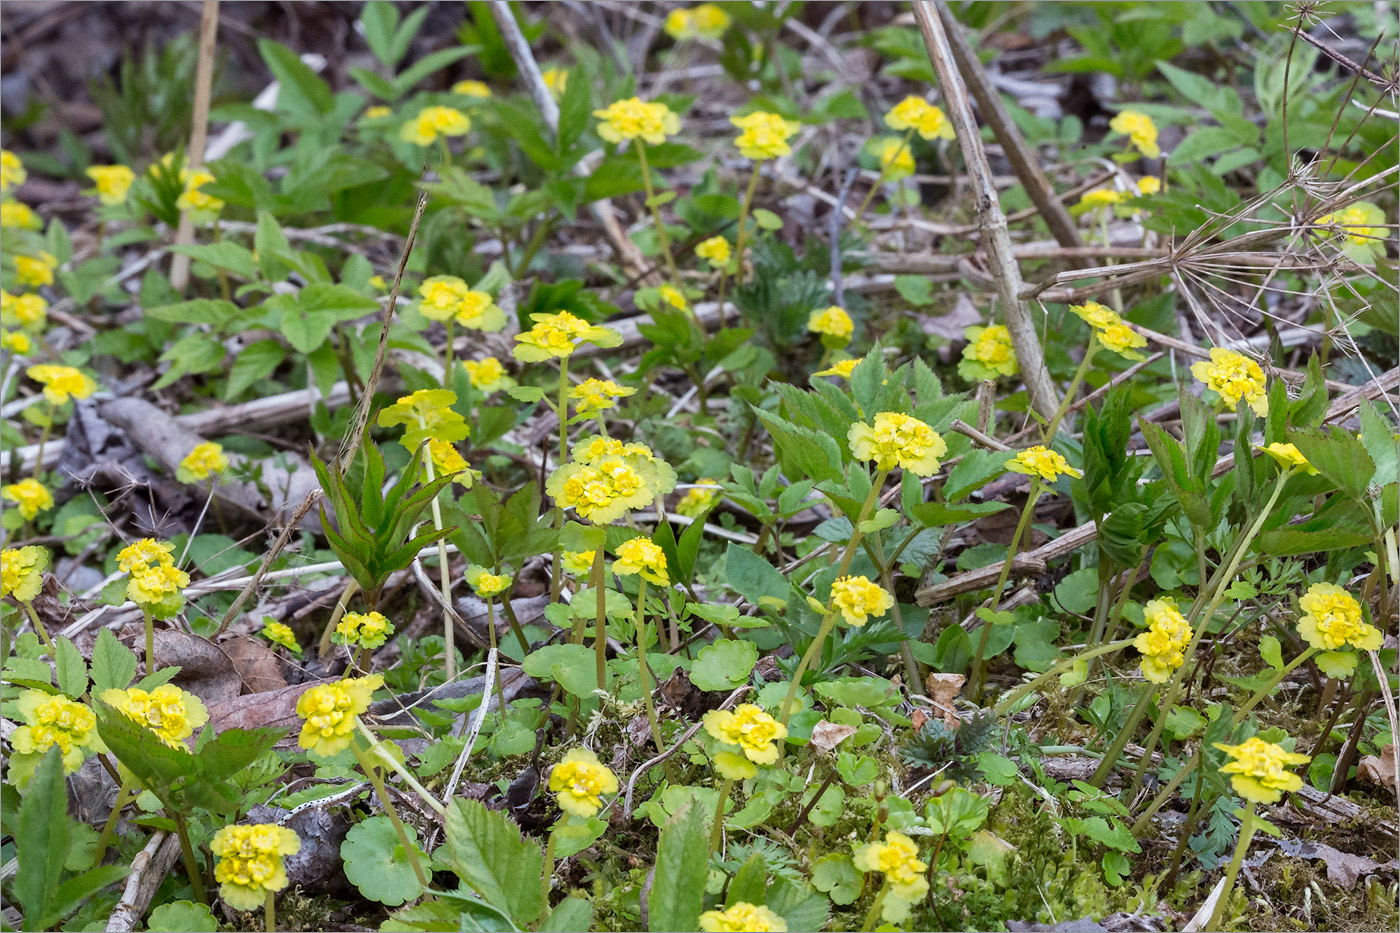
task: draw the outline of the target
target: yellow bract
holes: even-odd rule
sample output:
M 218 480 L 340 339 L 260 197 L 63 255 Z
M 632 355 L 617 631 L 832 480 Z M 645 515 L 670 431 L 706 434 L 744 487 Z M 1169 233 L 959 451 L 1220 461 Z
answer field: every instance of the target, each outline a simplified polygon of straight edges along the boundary
M 614 573 L 621 575 L 639 574 L 644 580 L 663 586 L 669 585 L 669 580 L 666 555 L 660 546 L 646 537 L 634 537 L 618 546 L 612 568 Z
M 511 575 L 505 574 L 493 574 L 487 568 L 474 564 L 468 566 L 465 575 L 465 580 L 476 592 L 478 596 L 488 599 L 504 592 L 509 588 L 512 581 Z
M 695 252 L 698 257 L 705 260 L 714 268 L 724 268 L 728 263 L 732 254 L 731 245 L 724 236 L 716 235 L 703 241 L 696 246 Z
M 86 174 L 93 180 L 98 198 L 104 205 L 113 206 L 124 202 L 135 179 L 135 174 L 129 167 L 122 165 L 94 165 L 86 169 Z
M 367 119 L 378 120 L 392 115 L 392 108 L 384 105 L 377 105 L 366 108 L 362 116 Z
M 12 187 L 23 184 L 27 178 L 27 172 L 21 160 L 12 151 L 0 149 L 0 192 L 8 191 Z
M 952 125 L 942 110 L 919 97 L 911 95 L 906 97 L 885 114 L 884 121 L 891 129 L 900 130 L 914 129 L 921 137 L 927 140 L 938 138 L 950 140 L 956 137 Z
M 842 360 L 835 363 L 826 369 L 815 373 L 816 376 L 834 376 L 849 379 L 852 373 L 861 361 L 855 357 L 850 359 Z
M 569 357 L 581 344 L 587 343 L 606 348 L 614 347 L 621 343 L 621 335 L 611 328 L 592 324 L 566 311 L 554 313 L 537 313 L 531 315 L 531 320 L 535 322 L 530 331 L 515 335 L 517 345 L 513 352 L 517 359 L 523 362 L 537 362 L 553 358 Z
M 544 70 L 541 76 L 546 88 L 550 91 L 551 95 L 557 99 L 563 95 L 567 87 L 570 72 L 566 69 L 555 67 L 549 67 Z
M 117 555 L 118 569 L 125 574 L 147 569 L 151 564 L 173 564 L 173 543 L 144 538 L 124 547 Z
M 552 768 L 548 782 L 548 789 L 555 794 L 559 805 L 566 813 L 585 818 L 593 817 L 601 807 L 601 794 L 617 794 L 619 787 L 618 780 L 613 772 L 599 761 L 596 754 L 591 750 L 580 746 L 569 750 L 561 761 Z
M 54 271 L 58 265 L 58 260 L 52 254 L 45 251 L 39 251 L 35 256 L 19 255 L 14 257 L 16 280 L 20 285 L 31 288 L 38 288 L 50 285 L 54 282 Z
M 1134 641 L 1134 646 L 1143 656 L 1140 662 L 1140 669 L 1148 680 L 1158 684 L 1167 682 L 1173 673 L 1184 661 L 1184 653 L 1193 636 L 1193 630 L 1177 608 L 1174 600 L 1164 597 L 1149 601 L 1144 610 L 1144 617 L 1148 624 L 1147 631 L 1140 633 Z
M 884 412 L 876 415 L 872 425 L 861 422 L 853 423 L 848 432 L 848 440 L 853 456 L 860 461 L 874 461 L 878 469 L 887 471 L 899 467 L 918 476 L 931 476 L 939 469 L 939 458 L 946 454 L 947 446 L 941 436 L 925 423 L 911 416 L 900 413 Z
M 12 228 L 36 230 L 42 228 L 42 222 L 38 216 L 31 208 L 21 202 L 12 200 L 0 201 L 0 228 Z
M 1296 446 L 1290 443 L 1273 442 L 1265 447 L 1256 447 L 1277 462 L 1282 469 L 1300 471 L 1308 475 L 1318 475 L 1319 471 L 1309 463 Z
M 32 478 L 28 478 L 15 483 L 4 486 L 0 492 L 5 500 L 16 503 L 20 515 L 27 521 L 32 520 L 41 512 L 52 508 L 55 504 L 52 494 L 43 484 Z
M 471 384 L 474 389 L 489 394 L 516 386 L 515 380 L 508 375 L 500 360 L 495 357 L 486 357 L 479 360 L 465 360 L 461 362 L 468 375 Z
M 885 179 L 891 181 L 897 181 L 910 176 L 915 173 L 916 165 L 912 151 L 902 138 L 894 137 L 885 137 L 872 142 L 872 147 Z
M 481 474 L 471 468 L 453 444 L 430 437 L 427 441 L 427 452 L 432 464 L 434 478 L 452 476 L 452 482 L 470 490 Z
M 565 571 L 576 576 L 585 576 L 590 572 L 597 552 L 591 549 L 586 551 L 564 551 L 562 555 L 562 563 Z
M 353 737 L 358 716 L 367 709 L 373 692 L 383 686 L 383 677 L 377 673 L 359 679 L 344 679 L 339 682 L 314 686 L 301 695 L 296 706 L 297 715 L 305 721 L 298 739 L 300 746 L 319 755 L 327 757 L 335 755 L 349 747 Z
M 1299 790 L 1303 785 L 1302 778 L 1286 770 L 1287 766 L 1304 764 L 1311 760 L 1309 756 L 1286 751 L 1282 746 L 1268 742 L 1255 736 L 1238 745 L 1213 743 L 1215 747 L 1225 752 L 1233 760 L 1219 768 L 1221 773 L 1231 775 L 1232 788 L 1244 799 L 1258 803 L 1276 803 L 1284 793 Z
M 1147 345 L 1146 339 L 1126 324 L 1116 312 L 1100 303 L 1090 301 L 1082 305 L 1072 305 L 1068 308 L 1092 327 L 1100 344 L 1127 358 L 1140 361 L 1146 358 L 1136 350 Z
M 30 603 L 41 590 L 43 571 L 48 567 L 50 555 L 46 548 L 30 545 L 19 548 L 6 548 L 0 551 L 0 597 L 11 596 L 21 603 Z
M 1138 179 L 1136 184 L 1140 194 L 1145 196 L 1154 195 L 1160 192 L 1162 184 L 1160 179 L 1155 176 L 1145 176 Z
M 302 649 L 296 639 L 295 634 L 291 628 L 285 624 L 274 620 L 266 622 L 260 633 L 274 643 L 284 647 L 296 654 L 300 654 Z
M 680 119 L 666 104 L 659 102 L 646 102 L 635 96 L 615 102 L 604 109 L 592 111 L 600 120 L 597 130 L 600 137 L 611 143 L 628 142 L 637 139 L 655 145 L 665 142 L 667 137 L 677 134 L 680 130 Z
M 1108 188 L 1097 188 L 1084 193 L 1075 207 L 1083 211 L 1092 210 L 1115 205 L 1123 201 L 1126 197 L 1122 192 Z
M 744 157 L 759 161 L 776 158 L 787 155 L 792 151 L 788 141 L 801 127 L 796 121 L 790 121 L 775 113 L 757 111 L 741 117 L 730 117 L 730 122 L 742 131 L 734 142 Z
M 1380 650 L 1383 639 L 1381 631 L 1365 621 L 1361 607 L 1357 600 L 1341 587 L 1331 583 L 1318 583 L 1310 586 L 1298 603 L 1305 614 L 1298 622 L 1299 633 L 1311 646 L 1324 651 L 1332 651 L 1347 646 L 1366 651 Z
M 419 293 L 422 298 L 418 309 L 425 317 L 437 321 L 453 320 L 456 324 L 471 329 L 492 332 L 502 329 L 506 322 L 504 311 L 497 305 L 489 293 L 469 288 L 463 280 L 454 276 L 436 276 L 425 280 L 419 288 Z
M 28 334 L 21 331 L 12 331 L 0 329 L 0 350 L 11 352 L 18 356 L 28 355 L 32 348 L 32 342 Z
M 176 567 L 172 556 L 173 544 L 149 539 L 141 539 L 118 552 L 118 569 L 129 576 L 126 591 L 126 597 L 157 618 L 168 618 L 178 612 L 183 602 L 182 591 L 191 582 L 188 574 Z
M 1074 478 L 1081 478 L 1083 473 L 1071 466 L 1062 455 L 1044 446 L 1037 445 L 1020 452 L 1004 463 L 1005 467 L 1012 472 L 1038 477 L 1046 482 L 1054 482 L 1060 475 L 1068 475 Z
M 746 780 L 757 775 L 758 769 L 756 765 L 743 755 L 723 750 L 715 752 L 712 757 L 712 761 L 715 771 L 724 779 L 734 781 Z
M 452 93 L 478 99 L 489 99 L 492 95 L 491 89 L 484 82 L 477 80 L 463 80 L 454 84 L 451 89 Z
M 424 109 L 415 117 L 403 125 L 400 130 L 400 139 L 421 146 L 430 146 L 441 137 L 452 137 L 464 135 L 470 130 L 471 120 L 459 110 L 443 106 L 432 106 Z
M 9 739 L 13 753 L 10 760 L 10 781 L 21 787 L 25 785 L 42 755 L 53 747 L 59 747 L 65 773 L 74 773 L 80 768 L 87 754 L 106 750 L 96 731 L 96 716 L 87 706 L 61 695 L 52 695 L 38 690 L 24 690 L 16 702 L 16 708 L 25 725 L 14 730 Z
M 34 294 L 15 295 L 0 289 L 0 323 L 12 327 L 19 326 L 31 332 L 41 332 L 46 324 L 46 315 L 48 303 L 42 296 Z
M 714 40 L 719 38 L 731 23 L 731 17 L 715 3 L 704 3 L 690 9 L 676 9 L 670 12 L 665 21 L 664 28 L 667 34 L 678 41 L 701 39 Z
M 71 398 L 81 400 L 89 397 L 97 390 L 97 383 L 79 369 L 73 367 L 53 364 L 39 364 L 28 368 L 25 375 L 44 386 L 43 392 L 47 400 L 56 405 L 63 404 Z
M 223 473 L 228 467 L 229 461 L 221 446 L 214 442 L 205 441 L 195 445 L 179 464 L 176 475 L 178 480 L 187 483 L 206 480 L 212 475 Z
M 687 517 L 698 517 L 710 509 L 718 498 L 719 490 L 719 484 L 713 479 L 703 478 L 698 480 L 696 486 L 687 490 L 685 494 L 676 506 L 676 512 Z
M 376 611 L 366 613 L 346 612 L 338 624 L 333 638 L 336 643 L 368 649 L 380 648 L 395 631 L 394 625 L 382 614 Z
M 809 316 L 806 330 L 821 336 L 824 345 L 834 349 L 844 346 L 850 341 L 854 330 L 854 323 L 849 314 L 841 307 L 833 305 L 821 310 L 812 311 Z
M 457 401 L 456 393 L 443 389 L 426 389 L 398 399 L 395 404 L 381 410 L 378 420 L 379 426 L 386 427 L 403 424 L 406 430 L 400 442 L 410 450 L 415 450 L 431 438 L 447 444 L 467 438 L 469 429 L 462 415 L 451 408 Z
M 148 692 L 138 688 L 104 690 L 102 700 L 132 720 L 152 731 L 168 746 L 181 747 L 184 740 L 208 721 L 208 714 L 202 700 L 167 682 Z
M 285 889 L 289 883 L 284 864 L 284 856 L 295 854 L 300 850 L 300 839 L 293 830 L 273 824 L 227 825 L 216 832 L 209 843 L 211 851 L 219 860 L 215 870 L 215 879 L 220 885 L 220 897 L 235 910 L 251 911 L 263 906 L 267 894 Z
M 571 389 L 568 397 L 575 401 L 575 409 L 578 415 L 589 415 L 615 407 L 616 399 L 635 395 L 636 389 L 619 385 L 609 380 L 589 378 Z
M 1158 131 L 1153 121 L 1147 114 L 1133 110 L 1123 110 L 1110 121 L 1110 127 L 1114 132 L 1128 136 L 1132 144 L 1146 157 L 1155 158 L 1162 154 L 1157 142 Z
M 925 874 L 928 864 L 918 859 L 918 848 L 914 841 L 902 833 L 889 831 L 882 842 L 871 842 L 856 848 L 853 857 L 854 866 L 863 872 L 882 872 L 889 885 L 882 918 L 897 924 L 908 916 L 909 906 L 922 900 L 928 894 L 928 884 Z
M 1020 370 L 1008 329 L 1003 325 L 994 324 L 984 327 L 974 326 L 966 328 L 964 334 L 969 342 L 963 349 L 957 372 L 968 381 L 994 380 L 1000 376 L 1016 375 Z
M 778 760 L 780 752 L 779 745 L 787 736 L 787 728 L 758 706 L 753 704 L 740 704 L 734 711 L 714 710 L 707 712 L 703 719 L 705 729 L 714 739 L 729 745 L 737 746 L 750 761 L 763 765 L 772 765 Z
M 1210 350 L 1210 361 L 1201 361 L 1192 365 L 1191 370 L 1194 377 L 1206 384 L 1207 388 L 1217 392 L 1230 408 L 1235 408 L 1241 400 L 1246 401 L 1258 416 L 1266 416 L 1268 412 L 1265 376 L 1259 364 L 1235 351 L 1217 347 Z
M 225 204 L 223 200 L 205 193 L 201 189 L 203 185 L 215 181 L 215 176 L 206 169 L 198 169 L 189 173 L 184 179 L 185 186 L 183 192 L 176 201 L 177 209 L 189 212 L 194 223 L 206 223 L 213 220 L 221 211 Z
M 848 624 L 859 627 L 864 626 L 871 617 L 883 616 L 895 603 L 893 596 L 876 583 L 862 575 L 841 577 L 834 581 L 831 587 L 831 604 L 834 611 L 839 611 Z
M 706 933 L 739 933 L 739 931 L 753 931 L 757 933 L 785 933 L 788 928 L 783 918 L 765 906 L 755 905 L 741 900 L 723 910 L 709 910 L 701 914 L 699 918 L 700 929 Z

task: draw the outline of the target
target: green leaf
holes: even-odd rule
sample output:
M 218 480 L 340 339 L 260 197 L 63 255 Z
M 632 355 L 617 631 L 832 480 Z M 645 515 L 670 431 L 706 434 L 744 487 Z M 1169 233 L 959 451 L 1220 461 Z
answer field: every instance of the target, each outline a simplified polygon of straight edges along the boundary
M 86 692 L 88 684 L 87 666 L 81 653 L 67 637 L 56 638 L 57 647 L 56 670 L 58 686 L 62 692 L 71 698 L 76 699 L 80 697 Z
M 554 850 L 556 858 L 566 858 L 586 849 L 599 839 L 608 828 L 607 822 L 596 817 L 585 819 L 571 817 L 568 821 L 556 823 L 550 832 L 555 841 Z M 528 751 L 534 747 L 536 735 L 533 729 L 522 727 L 527 739 L 524 751 Z
M 69 819 L 67 815 L 67 795 L 60 750 L 52 746 L 38 764 L 28 784 L 19 809 L 17 834 L 15 838 L 18 862 L 13 889 L 14 897 L 23 910 L 25 929 L 45 930 L 50 923 L 45 922 L 54 911 L 69 839 Z
M 553 911 L 547 916 L 538 929 L 543 933 L 570 933 L 570 931 L 582 931 L 591 929 L 593 906 L 588 900 L 572 896 L 566 898 L 554 907 Z
M 520 830 L 501 813 L 489 811 L 480 801 L 456 799 L 448 810 L 445 827 L 447 860 L 461 880 L 490 904 L 504 911 L 521 927 L 527 927 L 537 920 L 545 907 L 538 881 L 543 872 L 543 857 L 539 845 L 522 838 Z
M 146 922 L 146 929 L 152 933 L 181 933 L 185 931 L 192 933 L 215 933 L 218 929 L 218 923 L 207 906 L 187 900 L 177 900 L 159 906 L 152 911 Z
M 758 657 L 758 648 L 753 642 L 729 639 L 718 639 L 699 651 L 690 673 L 691 682 L 702 691 L 733 690 L 747 682 Z
M 532 652 L 523 660 L 522 669 L 536 679 L 555 681 L 570 694 L 581 697 L 589 697 L 597 687 L 594 652 L 592 648 L 576 644 L 547 645 Z
M 245 247 L 231 241 L 221 241 L 216 243 L 202 244 L 176 245 L 169 248 L 171 252 L 189 256 L 194 259 L 233 273 L 241 278 L 252 280 L 258 278 L 258 267 L 253 257 L 253 253 Z
M 456 46 L 435 51 L 427 54 L 394 78 L 393 86 L 400 95 L 406 93 L 422 79 L 454 62 L 471 55 L 477 48 L 473 46 Z
M 1261 636 L 1259 643 L 1259 648 L 1262 659 L 1276 670 L 1281 670 L 1284 666 L 1279 639 L 1271 635 Z
M 828 894 L 832 902 L 843 906 L 853 903 L 860 894 L 863 876 L 854 866 L 851 856 L 844 852 L 835 852 L 818 858 L 813 864 L 812 873 L 812 882 L 816 889 Z
M 357 319 L 381 311 L 377 300 L 351 287 L 341 284 L 316 283 L 306 286 L 297 294 L 297 305 L 308 311 L 319 312 L 331 315 L 336 322 L 343 322 Z
M 751 215 L 760 228 L 771 231 L 781 229 L 783 225 L 782 219 L 776 214 L 771 211 L 759 208 L 752 211 Z
M 1060 630 L 1060 623 L 1048 620 L 1041 620 L 1016 624 L 1013 641 L 1017 645 L 1014 655 L 1016 663 L 1022 667 L 1038 672 L 1042 672 L 1050 667 L 1059 656 L 1059 650 L 1052 644 Z
M 850 677 L 819 683 L 815 687 L 816 692 L 832 703 L 849 708 L 861 707 L 873 709 L 889 706 L 898 700 L 897 692 L 891 682 L 882 678 L 872 677 Z
M 285 311 L 280 328 L 282 334 L 295 349 L 304 354 L 310 354 L 321 346 L 329 336 L 335 322 L 334 317 L 329 313 L 311 311 L 298 306 Z
M 232 364 L 224 396 L 225 400 L 233 400 L 254 385 L 272 374 L 287 356 L 287 352 L 279 341 L 272 339 L 265 339 L 250 344 L 236 355 Z
M 197 768 L 194 756 L 184 748 L 173 748 L 164 744 L 154 732 L 143 727 L 100 700 L 94 703 L 98 733 L 113 755 L 149 788 L 159 789 L 168 787 L 182 778 L 196 774 Z
M 239 313 L 239 307 L 230 301 L 211 299 L 195 299 L 193 300 L 145 309 L 144 316 L 152 319 L 174 323 L 205 324 L 221 327 Z
M 403 848 L 393 824 L 387 816 L 373 816 L 351 828 L 340 847 L 346 878 L 352 882 L 366 898 L 391 906 L 396 906 L 419 896 L 422 892 L 407 851 Z M 417 848 L 417 835 L 412 826 L 406 826 L 410 841 Z M 418 850 L 419 863 L 427 862 L 427 855 Z
M 508 395 L 517 400 L 528 403 L 538 402 L 543 396 L 543 389 L 536 386 L 515 386 L 508 389 Z
M 763 854 L 756 852 L 749 857 L 735 874 L 729 886 L 726 898 L 726 906 L 730 907 L 739 902 L 746 902 L 752 904 L 764 904 L 767 886 L 767 865 Z
M 1381 416 L 1372 402 L 1365 402 L 1360 406 L 1359 413 L 1361 425 L 1360 440 L 1375 464 L 1374 482 L 1387 486 L 1400 480 L 1400 446 L 1390 425 Z
M 665 931 L 692 931 L 697 929 L 706 885 L 708 854 L 707 830 L 708 814 L 699 806 L 692 802 L 683 807 L 666 825 L 660 835 L 650 894 L 647 900 L 648 929 L 657 933 Z
M 277 105 L 279 110 L 300 117 L 314 117 L 320 114 L 328 114 L 334 107 L 334 99 L 328 85 L 318 77 L 300 58 L 295 52 L 283 45 L 267 39 L 259 39 L 257 44 L 260 55 L 280 84 Z
M 1325 433 L 1321 430 L 1288 430 L 1287 436 L 1314 468 L 1350 497 L 1359 502 L 1366 502 L 1366 489 L 1376 474 L 1376 464 L 1361 441 L 1355 436 L 1333 425 Z
M 768 596 L 786 600 L 789 593 L 789 585 L 785 577 L 771 564 L 748 548 L 730 541 L 726 550 L 724 564 L 724 577 L 729 586 L 754 605 L 759 605 L 762 598 Z

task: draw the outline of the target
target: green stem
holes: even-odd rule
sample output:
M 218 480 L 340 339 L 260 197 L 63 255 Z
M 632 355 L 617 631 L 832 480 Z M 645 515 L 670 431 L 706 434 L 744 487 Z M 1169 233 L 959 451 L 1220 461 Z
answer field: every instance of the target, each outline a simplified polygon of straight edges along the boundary
M 721 847 L 723 839 L 724 814 L 725 806 L 735 781 L 731 779 L 726 778 L 721 782 L 709 844 L 709 853 L 712 857 Z
M 318 647 L 318 657 L 325 658 L 331 651 L 332 639 L 338 624 L 348 607 L 348 602 L 359 589 L 359 584 L 353 577 L 347 583 L 335 605 L 328 623 L 323 632 Z
M 601 543 L 595 551 L 594 562 L 590 572 L 590 585 L 594 588 L 595 600 L 595 665 L 597 681 L 597 688 L 601 691 L 606 691 L 606 598 L 604 568 L 604 548 Z
M 54 641 L 41 621 L 31 601 L 25 601 L 21 603 L 37 633 L 51 657 L 57 660 L 57 648 Z
M 1094 787 L 1100 787 L 1115 765 L 1124 748 L 1131 738 L 1148 706 L 1151 697 L 1155 692 L 1156 685 L 1149 682 L 1142 685 L 1137 699 L 1125 723 L 1109 749 L 1104 756 L 1089 782 Z
M 909 146 L 915 128 L 911 127 L 905 132 L 900 149 L 896 151 L 893 157 L 885 162 L 878 176 L 867 195 L 855 212 L 850 221 L 853 226 L 858 221 L 875 196 L 881 189 L 890 169 L 898 159 L 905 149 Z
M 443 600 L 445 676 L 446 681 L 450 682 L 455 679 L 455 628 L 450 610 L 451 604 L 451 585 L 449 577 L 449 563 L 445 540 L 440 538 L 437 542 L 440 593 Z M 433 522 L 436 530 L 440 533 L 444 526 L 438 495 L 434 495 L 430 503 Z M 424 449 L 423 458 L 427 481 L 431 483 L 435 478 L 431 453 Z
M 741 206 L 736 234 L 736 242 L 733 259 L 735 264 L 735 277 L 736 285 L 742 282 L 744 266 L 744 249 L 746 237 L 746 222 L 756 190 L 760 175 L 761 163 L 756 161 Z M 728 269 L 727 265 L 721 271 L 718 289 L 718 302 L 721 316 L 723 316 L 726 276 Z
M 1221 893 L 1206 929 L 1220 931 L 1231 893 L 1245 854 L 1252 840 L 1255 830 L 1255 801 L 1249 801 L 1246 806 L 1241 821 L 1238 841 L 1226 873 L 1223 887 Z
M 499 674 L 499 655 L 497 643 L 497 635 L 494 614 L 494 604 L 493 599 L 487 599 L 488 630 L 489 646 L 491 653 L 496 655 L 498 659 L 498 670 L 497 675 L 494 679 L 498 705 L 498 712 L 501 725 L 505 725 L 505 701 L 502 680 Z
M 522 652 L 522 657 L 530 652 L 530 647 L 521 625 L 514 611 L 510 596 L 508 594 L 502 601 L 502 608 L 506 617 L 511 630 L 517 640 Z
M 426 892 L 429 883 L 418 858 L 417 847 L 412 843 L 391 799 L 383 780 L 376 767 L 367 757 L 365 752 L 361 747 L 357 736 L 351 739 L 350 747 L 360 767 L 373 786 L 402 845 L 421 888 Z
M 176 831 L 181 847 L 182 859 L 194 894 L 197 901 L 202 904 L 209 904 L 201 873 L 189 838 L 187 821 L 179 811 L 166 806 L 165 810 L 175 824 Z
M 446 322 L 446 341 L 444 353 L 445 359 L 445 364 L 443 380 L 443 389 L 452 390 L 454 378 L 453 366 L 454 358 L 455 324 L 455 317 L 449 317 Z
M 393 756 L 379 749 L 382 742 L 357 716 L 356 725 L 360 733 L 368 743 L 366 754 L 372 753 L 387 767 L 395 771 L 404 782 L 418 794 L 420 799 L 441 816 L 446 815 L 446 807 L 433 796 L 415 777 L 410 771 Z
M 267 890 L 265 897 L 264 911 L 265 913 L 265 928 L 268 933 L 275 933 L 276 928 L 275 895 L 273 891 Z
M 672 282 L 678 289 L 681 285 L 681 279 L 672 253 L 668 234 L 665 229 L 657 203 L 644 144 L 640 138 L 634 138 L 634 144 L 638 155 L 648 206 L 656 228 L 658 239 Z
M 131 789 L 126 781 L 122 780 L 119 784 L 117 793 L 113 808 L 101 832 L 96 848 L 96 854 L 93 860 L 93 866 L 101 864 L 119 821 L 120 814 L 131 798 Z
M 1000 701 L 994 708 L 998 715 L 1002 715 L 1012 708 L 1024 697 L 1048 680 L 1071 669 L 1076 663 L 1093 659 L 1125 648 L 1132 644 L 1133 639 L 1126 639 L 1102 645 L 1069 658 L 1063 659 L 1046 671 L 1018 687 Z
M 147 675 L 154 673 L 156 669 L 156 658 L 154 650 L 154 620 L 149 610 L 143 604 L 142 609 L 144 623 L 145 645 L 145 666 Z
M 560 358 L 559 364 L 560 372 L 559 376 L 558 403 L 556 412 L 559 420 L 559 438 L 558 463 L 561 467 L 567 461 L 567 424 L 568 418 L 567 407 L 568 377 L 568 355 Z M 550 597 L 552 603 L 558 602 L 562 579 L 562 546 L 557 544 L 552 555 Z M 555 532 L 562 530 L 564 523 L 564 511 L 562 505 L 555 504 Z
M 541 903 L 548 907 L 555 861 L 554 854 L 555 850 L 556 832 L 552 830 L 548 835 L 544 856 L 544 862 L 541 886 Z M 570 814 L 563 813 L 554 828 L 555 830 L 567 824 Z
M 997 612 L 1003 591 L 1019 548 L 1020 541 L 1031 522 L 1036 504 L 1042 492 L 1042 488 L 1039 477 L 1032 477 L 1030 493 L 1015 530 L 991 599 L 990 613 Z M 980 704 L 985 673 L 985 653 L 990 638 L 991 622 L 984 621 L 975 654 L 971 680 L 973 701 Z
M 1100 344 L 1097 337 L 1097 332 L 1092 332 L 1082 360 L 1073 377 L 1070 385 L 1060 402 L 1058 407 L 1042 436 L 1044 441 L 1048 446 L 1053 440 L 1057 430 L 1074 399 L 1079 387 L 1083 381 L 1093 358 Z
M 638 654 L 639 676 L 643 699 L 653 740 L 659 754 L 665 754 L 665 746 L 662 738 L 651 688 L 650 677 L 646 656 L 646 619 L 645 606 L 648 584 L 645 578 L 640 578 L 636 622 L 636 635 Z
M 863 933 L 873 930 L 876 923 L 882 914 L 884 902 L 889 893 L 890 887 L 888 879 L 886 879 L 866 916 L 861 929 Z

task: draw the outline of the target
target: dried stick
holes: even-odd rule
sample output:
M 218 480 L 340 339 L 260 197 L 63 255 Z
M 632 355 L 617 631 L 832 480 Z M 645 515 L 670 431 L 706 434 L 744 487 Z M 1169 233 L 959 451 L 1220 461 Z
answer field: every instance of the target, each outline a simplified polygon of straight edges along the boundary
M 187 170 L 192 173 L 203 165 L 209 116 L 214 58 L 217 33 L 219 0 L 204 0 L 202 6 L 199 45 L 191 131 L 187 160 Z M 175 290 L 182 293 L 188 283 L 191 256 L 176 253 L 171 262 L 170 283 Z M 194 228 L 190 210 L 181 212 L 175 242 L 176 246 L 193 243 Z
M 145 846 L 134 858 L 121 898 L 109 916 L 105 929 L 109 933 L 132 930 L 142 918 L 160 884 L 164 881 L 180 854 L 179 840 L 175 835 L 156 831 Z
M 1020 298 L 1023 281 L 1013 254 L 1006 218 L 999 204 L 994 180 L 965 88 L 956 66 L 946 33 L 931 0 L 914 0 L 913 10 L 939 81 L 977 198 L 977 213 L 990 268 L 995 279 L 1003 319 L 1009 331 L 1033 409 L 1048 421 L 1059 406 L 1059 394 L 1045 365 L 1043 352 L 1028 307 Z

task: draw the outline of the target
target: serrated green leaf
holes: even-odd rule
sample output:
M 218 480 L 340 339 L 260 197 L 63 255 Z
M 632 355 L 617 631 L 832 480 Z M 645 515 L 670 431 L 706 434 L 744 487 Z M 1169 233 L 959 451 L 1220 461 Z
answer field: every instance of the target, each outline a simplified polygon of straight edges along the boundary
M 446 817 L 446 845 L 449 864 L 462 881 L 490 904 L 504 911 L 522 928 L 532 925 L 546 908 L 538 881 L 543 871 L 543 856 L 538 844 L 522 838 L 520 830 L 500 813 L 487 810 L 478 800 L 453 800 Z

